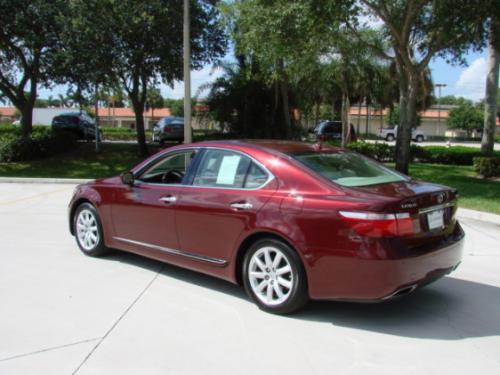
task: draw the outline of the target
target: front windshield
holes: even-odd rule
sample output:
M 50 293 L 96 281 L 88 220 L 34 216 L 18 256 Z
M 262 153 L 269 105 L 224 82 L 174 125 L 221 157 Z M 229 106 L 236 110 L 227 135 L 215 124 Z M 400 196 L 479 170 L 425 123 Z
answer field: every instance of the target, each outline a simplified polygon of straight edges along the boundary
M 311 153 L 294 154 L 294 158 L 309 168 L 336 183 L 343 186 L 350 187 L 355 187 L 379 184 L 395 182 L 406 181 L 407 178 L 378 163 L 358 154 L 350 152 L 311 152 Z

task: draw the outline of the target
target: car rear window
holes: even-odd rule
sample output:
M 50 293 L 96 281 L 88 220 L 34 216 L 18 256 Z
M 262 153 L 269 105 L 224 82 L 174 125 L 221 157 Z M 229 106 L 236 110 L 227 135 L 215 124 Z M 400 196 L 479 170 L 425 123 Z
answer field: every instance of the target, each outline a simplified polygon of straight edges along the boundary
M 293 155 L 293 157 L 307 167 L 336 183 L 343 186 L 354 187 L 396 182 L 408 180 L 404 176 L 370 159 L 358 154 L 350 152 L 312 152 Z
M 58 116 L 53 119 L 54 124 L 55 123 L 60 124 L 70 124 L 77 125 L 79 121 L 78 117 L 72 116 Z

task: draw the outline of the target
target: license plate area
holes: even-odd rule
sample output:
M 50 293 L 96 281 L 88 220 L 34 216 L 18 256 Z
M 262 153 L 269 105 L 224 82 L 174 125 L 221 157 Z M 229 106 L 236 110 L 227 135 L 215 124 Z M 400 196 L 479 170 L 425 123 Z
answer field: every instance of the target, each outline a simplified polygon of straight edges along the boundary
M 444 228 L 444 209 L 437 209 L 427 213 L 427 220 L 428 228 L 430 231 Z

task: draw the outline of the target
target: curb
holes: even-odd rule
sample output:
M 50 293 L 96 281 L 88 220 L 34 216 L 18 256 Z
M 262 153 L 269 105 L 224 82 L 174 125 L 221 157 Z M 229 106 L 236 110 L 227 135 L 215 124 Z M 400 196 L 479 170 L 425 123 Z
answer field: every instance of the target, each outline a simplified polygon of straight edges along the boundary
M 11 177 L 0 177 L 0 183 L 28 183 L 51 184 L 79 184 L 86 183 L 94 179 L 81 179 L 59 178 L 33 178 L 29 177 L 25 178 L 21 177 L 17 178 Z
M 500 215 L 479 211 L 463 208 L 458 208 L 457 212 L 457 216 L 460 218 L 470 219 L 479 221 L 488 222 L 496 225 L 500 225 Z

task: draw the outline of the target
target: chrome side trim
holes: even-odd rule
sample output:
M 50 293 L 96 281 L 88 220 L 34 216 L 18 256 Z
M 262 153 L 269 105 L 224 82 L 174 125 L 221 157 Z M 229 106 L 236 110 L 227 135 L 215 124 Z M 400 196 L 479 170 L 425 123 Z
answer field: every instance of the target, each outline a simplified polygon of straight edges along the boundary
M 168 248 L 156 245 L 145 243 L 124 238 L 120 237 L 113 237 L 113 239 L 131 244 L 137 245 L 164 252 L 169 254 L 182 256 L 185 257 L 214 264 L 221 266 L 226 265 L 227 261 L 220 259 L 192 253 L 180 250 Z
M 454 206 L 456 205 L 456 201 L 452 201 L 454 202 L 449 202 L 442 204 L 429 207 L 425 208 L 419 210 L 419 214 L 424 214 L 433 211 L 445 208 Z

